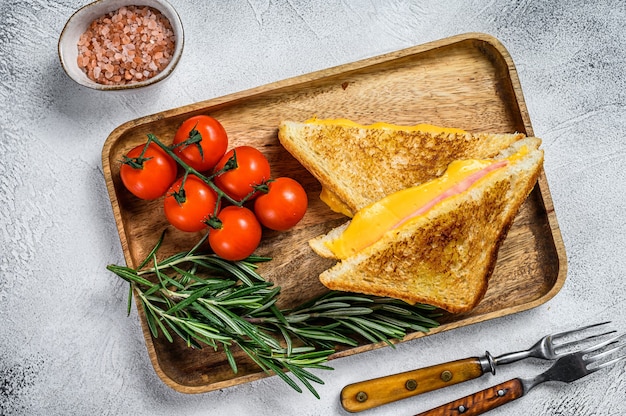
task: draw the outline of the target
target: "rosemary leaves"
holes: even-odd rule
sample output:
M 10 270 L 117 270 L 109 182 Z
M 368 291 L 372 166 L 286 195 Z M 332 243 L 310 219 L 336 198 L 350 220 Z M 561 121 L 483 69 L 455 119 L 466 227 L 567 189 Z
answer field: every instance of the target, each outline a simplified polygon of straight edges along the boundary
M 388 342 L 401 338 L 411 331 L 427 331 L 439 324 L 433 319 L 432 307 L 425 305 L 410 305 L 398 300 L 337 292 L 330 292 L 293 309 L 281 309 L 275 306 L 281 291 L 257 273 L 256 264 L 270 259 L 252 256 L 243 261 L 226 261 L 211 253 L 203 253 L 200 249 L 206 237 L 190 250 L 157 261 L 157 253 L 164 235 L 137 269 L 109 264 L 108 269 L 130 284 L 128 311 L 133 293 L 142 305 L 152 337 L 164 336 L 171 343 L 176 335 L 183 339 L 189 347 L 200 348 L 207 346 L 224 353 L 234 373 L 239 369 L 232 349 L 237 348 L 245 352 L 263 371 L 276 374 L 298 392 L 302 391 L 296 379 L 319 399 L 313 383 L 323 384 L 323 380 L 308 370 L 313 369 L 333 370 L 326 363 L 339 345 L 356 346 L 363 342 Z

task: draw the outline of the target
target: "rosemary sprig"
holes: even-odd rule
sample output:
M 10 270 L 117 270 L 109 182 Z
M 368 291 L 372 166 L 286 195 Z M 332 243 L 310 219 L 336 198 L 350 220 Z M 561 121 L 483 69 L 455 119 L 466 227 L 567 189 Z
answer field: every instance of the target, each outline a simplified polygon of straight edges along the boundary
M 332 370 L 326 363 L 339 345 L 356 346 L 361 342 L 385 342 L 393 346 L 391 340 L 401 338 L 411 331 L 427 331 L 439 324 L 433 319 L 432 307 L 425 305 L 410 305 L 398 300 L 339 292 L 331 292 L 292 309 L 279 309 L 276 305 L 281 290 L 262 278 L 256 271 L 257 263 L 270 259 L 261 257 L 253 257 L 237 262 L 226 261 L 211 253 L 200 253 L 203 240 L 190 250 L 159 261 L 156 254 L 163 240 L 163 234 L 155 247 L 137 269 L 109 264 L 108 269 L 130 284 L 130 292 L 135 294 L 145 312 L 147 323 L 153 337 L 163 336 L 172 343 L 175 335 L 183 339 L 189 347 L 200 348 L 207 346 L 224 353 L 233 371 L 238 371 L 233 348 L 241 349 L 265 372 L 276 374 L 299 393 L 303 391 L 289 373 L 319 399 L 312 383 L 324 384 L 310 369 Z

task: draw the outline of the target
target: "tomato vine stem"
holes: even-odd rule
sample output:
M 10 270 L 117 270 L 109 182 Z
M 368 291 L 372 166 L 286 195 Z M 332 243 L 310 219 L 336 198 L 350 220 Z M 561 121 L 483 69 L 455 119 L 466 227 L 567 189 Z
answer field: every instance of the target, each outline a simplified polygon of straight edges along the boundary
M 168 154 L 184 171 L 184 177 L 178 192 L 173 195 L 178 203 L 185 203 L 184 185 L 188 175 L 192 174 L 200 179 L 215 191 L 217 195 L 217 201 L 213 215 L 213 218 L 217 216 L 222 200 L 225 200 L 236 206 L 241 207 L 252 198 L 252 196 L 260 190 L 266 189 L 268 187 L 258 189 L 266 184 L 255 185 L 253 190 L 243 198 L 241 200 L 237 200 L 231 197 L 221 189 L 213 182 L 214 178 L 228 171 L 238 167 L 236 156 L 236 151 L 233 152 L 233 156 L 227 161 L 223 168 L 208 176 L 196 170 L 185 162 L 175 153 L 173 149 L 177 145 L 169 146 L 160 141 L 156 135 L 150 133 L 146 136 L 148 137 L 144 150 L 145 151 L 151 143 L 155 144 Z
M 149 142 L 142 150 L 139 156 L 133 158 L 126 156 L 123 157 L 122 163 L 126 164 L 135 169 L 143 169 L 144 163 L 153 157 L 145 157 L 145 153 L 147 152 L 149 146 Z

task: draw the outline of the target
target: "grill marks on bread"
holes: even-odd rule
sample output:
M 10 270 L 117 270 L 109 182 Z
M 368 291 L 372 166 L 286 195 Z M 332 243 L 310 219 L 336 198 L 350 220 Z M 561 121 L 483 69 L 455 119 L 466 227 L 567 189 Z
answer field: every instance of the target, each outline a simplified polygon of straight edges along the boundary
M 461 133 L 445 133 L 433 134 L 421 131 L 386 128 L 374 128 L 284 121 L 279 128 L 280 143 L 314 175 L 325 188 L 337 195 L 354 213 L 360 209 L 396 191 L 421 184 L 441 175 L 452 161 L 460 159 L 477 158 L 481 159 L 494 157 L 499 151 L 525 136 L 521 134 Z
M 379 290 L 380 296 L 400 296 L 410 303 L 438 300 L 440 308 L 455 304 L 463 307 L 472 306 L 476 298 L 482 298 L 487 288 L 486 281 L 480 277 L 490 273 L 495 265 L 498 250 L 502 240 L 498 240 L 500 231 L 493 227 L 485 229 L 483 224 L 495 224 L 503 222 L 504 207 L 502 196 L 511 188 L 508 182 L 497 182 L 482 201 L 472 200 L 459 204 L 458 210 L 427 222 L 414 233 L 398 230 L 396 242 L 373 254 L 362 262 L 359 267 L 362 271 L 361 279 L 376 284 L 376 279 L 372 280 L 371 276 L 379 276 L 384 273 L 388 281 L 389 290 L 385 293 Z M 471 212 L 472 216 L 468 219 L 462 212 Z M 415 258 L 415 253 L 419 253 L 419 259 Z M 467 275 L 479 276 L 474 279 Z M 450 287 L 456 288 L 451 292 Z
M 377 242 L 353 256 L 342 261 L 320 275 L 321 282 L 330 289 L 392 297 L 411 303 L 424 303 L 439 307 L 453 313 L 459 313 L 471 310 L 479 303 L 487 290 L 489 278 L 495 267 L 498 251 L 507 234 L 515 216 L 536 182 L 543 162 L 543 151 L 538 150 L 540 140 L 536 138 L 525 138 L 503 153 L 509 155 L 522 145 L 528 145 L 532 150 L 520 160 L 492 173 L 476 186 L 458 195 L 443 201 L 426 214 L 394 230 L 389 231 Z M 323 243 L 324 236 L 317 239 L 316 243 Z M 325 236 L 334 235 L 333 230 Z

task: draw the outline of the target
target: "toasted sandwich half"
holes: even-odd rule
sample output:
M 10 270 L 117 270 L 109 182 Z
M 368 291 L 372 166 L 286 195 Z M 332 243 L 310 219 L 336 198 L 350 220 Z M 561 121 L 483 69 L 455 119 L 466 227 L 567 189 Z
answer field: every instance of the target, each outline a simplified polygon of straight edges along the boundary
M 472 158 L 490 158 L 525 136 L 521 134 L 470 133 L 459 129 L 445 128 L 424 124 L 412 126 L 400 126 L 384 123 L 361 125 L 347 119 L 312 119 L 305 122 L 285 121 L 280 124 L 278 136 L 281 143 L 322 185 L 321 199 L 334 210 L 350 217 L 360 209 L 396 191 L 421 184 L 442 174 L 452 160 Z
M 484 296 L 496 262 L 498 251 L 520 207 L 535 185 L 543 163 L 543 151 L 539 149 L 541 140 L 537 138 L 525 138 L 516 142 L 493 159 L 454 161 L 441 177 L 421 185 L 397 192 L 360 210 L 349 222 L 309 242 L 314 251 L 325 257 L 338 258 L 337 264 L 320 275 L 321 282 L 330 289 L 391 297 L 411 303 L 426 303 L 454 313 L 466 312 L 474 308 Z

